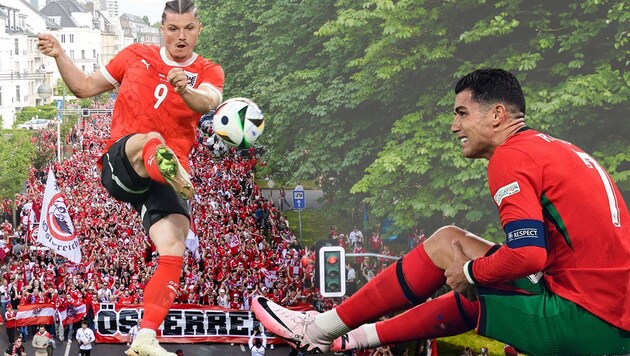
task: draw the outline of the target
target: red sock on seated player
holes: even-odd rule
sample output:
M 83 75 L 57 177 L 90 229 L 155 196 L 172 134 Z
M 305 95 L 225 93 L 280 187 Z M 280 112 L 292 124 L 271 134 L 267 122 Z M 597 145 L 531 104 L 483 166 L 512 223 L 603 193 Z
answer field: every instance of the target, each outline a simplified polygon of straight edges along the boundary
M 475 327 L 479 310 L 479 303 L 470 301 L 452 291 L 435 299 L 422 304 L 392 318 L 372 324 L 365 324 L 334 341 L 330 351 L 345 351 L 353 349 L 369 349 L 384 345 L 456 335 L 470 330 Z
M 375 276 L 372 281 L 361 288 L 358 292 L 335 309 L 341 320 L 349 329 L 353 329 L 367 322 L 374 322 L 379 316 L 406 309 L 412 305 L 422 303 L 445 284 L 444 271 L 435 266 L 427 254 L 422 244 L 406 254 L 402 260 L 390 266 L 384 271 Z M 364 300 L 370 300 L 370 307 L 366 308 Z M 410 299 L 416 299 L 413 304 Z

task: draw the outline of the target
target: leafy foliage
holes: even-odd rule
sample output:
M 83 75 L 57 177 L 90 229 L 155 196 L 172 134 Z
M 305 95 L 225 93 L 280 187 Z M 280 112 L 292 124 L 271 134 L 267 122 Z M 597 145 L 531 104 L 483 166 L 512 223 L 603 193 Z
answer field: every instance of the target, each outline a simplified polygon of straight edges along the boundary
M 200 6 L 205 30 L 197 50 L 223 65 L 226 73 L 225 97 L 246 96 L 256 101 L 266 113 L 267 129 L 260 142 L 267 146 L 268 173 L 275 179 L 291 182 L 315 178 L 324 189 L 330 212 L 352 210 L 366 203 L 371 217 L 393 219 L 399 231 L 422 225 L 429 229 L 451 222 L 502 240 L 494 209 L 487 193 L 484 161 L 464 161 L 450 129 L 454 82 L 463 75 L 479 67 L 500 67 L 515 73 L 522 83 L 528 102 L 528 124 L 575 143 L 597 157 L 614 176 L 626 196 L 630 190 L 630 149 L 627 140 L 630 125 L 619 119 L 613 125 L 610 118 L 624 117 L 630 96 L 628 6 L 625 1 L 595 0 L 557 2 L 508 0 L 490 2 L 483 0 L 439 1 L 435 0 L 363 0 L 245 1 L 221 0 Z
M 15 125 L 21 124 L 33 118 L 37 117 L 41 119 L 46 119 L 50 120 L 55 118 L 56 112 L 56 106 L 53 104 L 47 105 L 32 107 L 25 107 L 18 113 L 16 114 Z
M 28 175 L 31 162 L 35 154 L 35 147 L 31 139 L 32 131 L 22 130 L 0 130 L 0 199 L 14 198 L 15 194 L 23 190 Z

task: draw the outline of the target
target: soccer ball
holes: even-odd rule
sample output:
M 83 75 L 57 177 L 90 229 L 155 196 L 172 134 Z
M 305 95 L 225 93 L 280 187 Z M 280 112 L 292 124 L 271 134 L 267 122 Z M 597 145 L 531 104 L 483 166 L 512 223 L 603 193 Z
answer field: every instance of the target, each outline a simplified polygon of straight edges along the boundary
M 228 145 L 239 148 L 247 148 L 251 147 L 264 131 L 264 119 L 262 111 L 259 108 L 252 100 L 244 98 L 232 98 L 224 102 L 218 106 L 212 120 L 212 125 L 214 133 Z

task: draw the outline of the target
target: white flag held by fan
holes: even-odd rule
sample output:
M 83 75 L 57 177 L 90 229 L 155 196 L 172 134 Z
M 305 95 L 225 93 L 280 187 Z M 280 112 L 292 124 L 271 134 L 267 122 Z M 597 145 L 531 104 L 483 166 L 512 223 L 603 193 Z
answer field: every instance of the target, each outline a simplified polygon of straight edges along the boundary
M 54 252 L 67 258 L 71 261 L 78 264 L 81 260 L 81 250 L 77 236 L 66 206 L 65 200 L 58 187 L 55 176 L 51 168 L 49 169 L 44 196 L 41 209 L 40 221 L 37 241 L 43 245 L 51 248 Z

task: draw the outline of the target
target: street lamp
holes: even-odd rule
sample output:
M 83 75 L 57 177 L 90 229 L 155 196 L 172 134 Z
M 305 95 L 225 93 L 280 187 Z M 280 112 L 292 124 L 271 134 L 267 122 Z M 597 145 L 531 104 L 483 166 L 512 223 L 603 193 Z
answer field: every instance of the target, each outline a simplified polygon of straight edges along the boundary
M 38 96 L 43 100 L 45 104 L 46 100 L 47 99 L 52 95 L 52 90 L 51 86 L 46 83 L 43 83 L 38 87 L 37 92 Z

